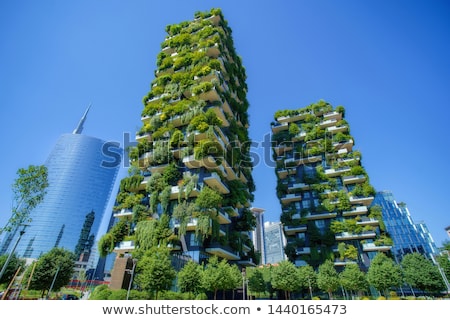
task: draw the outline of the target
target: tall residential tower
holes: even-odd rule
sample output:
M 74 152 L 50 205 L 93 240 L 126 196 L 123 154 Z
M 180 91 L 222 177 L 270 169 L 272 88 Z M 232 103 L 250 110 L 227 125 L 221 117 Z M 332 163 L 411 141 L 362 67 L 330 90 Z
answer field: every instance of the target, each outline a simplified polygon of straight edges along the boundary
M 167 36 L 161 45 L 162 51 L 157 55 L 155 76 L 150 90 L 143 100 L 144 107 L 141 116 L 143 125 L 136 137 L 139 145 L 130 151 L 131 166 L 130 175 L 122 180 L 115 209 L 118 221 L 112 229 L 116 230 L 122 225 L 129 231 L 127 237 L 120 236 L 113 239 L 114 243 L 119 243 L 114 250 L 119 258 L 130 256 L 136 247 L 149 248 L 152 244 L 141 241 L 141 230 L 147 229 L 147 240 L 154 236 L 149 226 L 166 227 L 167 239 L 156 238 L 157 243 L 166 243 L 172 250 L 172 256 L 184 257 L 200 262 L 214 255 L 242 265 L 255 265 L 256 257 L 250 235 L 255 226 L 255 219 L 250 209 L 254 188 L 249 150 L 248 122 L 246 91 L 246 74 L 239 57 L 236 53 L 231 35 L 231 31 L 219 8 L 206 12 L 196 12 L 194 20 L 166 26 Z
M 277 185 L 276 189 L 282 210 L 280 221 L 283 223 L 287 242 L 285 252 L 289 260 L 298 265 L 309 264 L 316 267 L 327 259 L 331 259 L 338 268 L 350 263 L 358 263 L 362 269 L 368 268 L 372 257 L 379 251 L 389 251 L 392 243 L 384 229 L 380 208 L 369 208 L 375 196 L 375 190 L 369 182 L 369 177 L 361 163 L 361 153 L 353 149 L 355 140 L 350 134 L 349 125 L 345 119 L 345 109 L 341 106 L 334 108 L 326 101 L 320 101 L 304 108 L 291 110 L 281 110 L 276 112 L 272 128 L 273 157 L 276 162 Z

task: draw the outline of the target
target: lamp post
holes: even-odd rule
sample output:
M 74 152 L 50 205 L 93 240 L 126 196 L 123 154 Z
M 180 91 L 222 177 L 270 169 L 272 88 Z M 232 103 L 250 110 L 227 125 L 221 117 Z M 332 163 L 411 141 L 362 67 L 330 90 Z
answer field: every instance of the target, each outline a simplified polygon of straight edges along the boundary
M 135 268 L 137 263 L 137 259 L 133 259 L 132 262 L 133 262 L 133 266 L 132 266 L 130 279 L 127 292 L 126 300 L 129 300 L 129 296 L 131 288 L 131 287 L 133 280 Z M 129 272 L 131 271 L 129 270 L 125 270 Z
M 56 279 L 60 269 L 60 267 L 59 265 L 54 276 L 50 287 L 47 294 L 47 299 L 48 301 L 51 292 L 55 283 Z
M 245 268 L 243 268 L 242 273 L 242 282 L 243 280 L 242 284 L 243 292 L 242 290 L 243 294 L 243 298 L 241 299 L 246 300 L 246 291 L 245 284 L 246 272 Z

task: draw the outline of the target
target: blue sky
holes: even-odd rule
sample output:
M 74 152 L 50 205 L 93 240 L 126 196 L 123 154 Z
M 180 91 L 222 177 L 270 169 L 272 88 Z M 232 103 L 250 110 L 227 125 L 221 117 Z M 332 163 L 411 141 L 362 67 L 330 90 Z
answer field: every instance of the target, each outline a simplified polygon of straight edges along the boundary
M 87 106 L 93 103 L 83 133 L 111 141 L 123 142 L 124 132 L 133 135 L 139 129 L 142 98 L 149 90 L 166 25 L 193 19 L 194 12 L 219 7 L 232 29 L 236 51 L 242 58 L 247 74 L 251 140 L 259 143 L 269 131 L 275 110 L 301 108 L 322 98 L 334 106 L 343 105 L 358 149 L 363 153 L 362 161 L 376 190 L 391 190 L 397 200 L 407 203 L 415 222 L 424 221 L 428 226 L 437 245 L 448 239 L 443 228 L 450 225 L 447 203 L 450 179 L 448 138 L 450 89 L 450 3 L 444 0 L 424 1 L 401 0 L 367 1 L 298 0 L 276 1 L 168 1 L 123 0 L 31 1 L 0 1 L 0 110 L 2 149 L 0 173 L 0 227 L 9 219 L 11 207 L 11 186 L 20 167 L 43 164 L 59 136 L 74 129 Z M 275 194 L 276 176 L 272 167 L 260 160 L 253 170 L 256 187 L 254 206 L 266 209 L 265 221 L 279 221 L 280 206 Z M 255 148 L 253 152 L 262 155 L 263 151 Z

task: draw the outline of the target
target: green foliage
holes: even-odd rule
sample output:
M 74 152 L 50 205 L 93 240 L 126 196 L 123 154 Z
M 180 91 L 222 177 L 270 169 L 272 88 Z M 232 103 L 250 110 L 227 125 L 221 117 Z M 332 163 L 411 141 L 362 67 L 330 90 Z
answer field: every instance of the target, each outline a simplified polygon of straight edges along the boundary
M 222 290 L 231 289 L 235 288 L 238 284 L 237 283 L 236 269 L 230 265 L 226 259 L 219 260 L 217 256 L 213 256 L 209 258 L 207 263 L 203 272 L 203 276 L 202 280 L 203 286 L 206 290 L 214 293 L 214 300 L 218 299 L 217 298 L 217 294 L 218 290 Z M 239 280 L 241 279 L 239 270 L 237 270 L 239 273 Z
M 74 261 L 75 259 L 74 254 L 66 249 L 58 248 L 54 248 L 41 256 L 36 263 L 31 279 L 30 286 L 29 288 L 33 290 L 41 290 L 43 297 L 45 292 L 49 290 L 53 281 L 54 281 L 52 290 L 59 291 L 63 286 L 67 285 L 72 278 L 75 265 Z M 24 275 L 24 279 L 28 279 L 31 273 L 31 269 L 27 269 L 26 274 Z
M 315 288 L 317 288 L 317 275 L 312 266 L 308 265 L 304 266 L 302 266 L 298 268 L 298 275 L 300 282 L 300 287 L 305 288 L 311 288 L 311 290 Z
M 292 262 L 288 261 L 281 261 L 278 266 L 272 269 L 272 284 L 273 288 L 283 290 L 285 293 L 285 299 L 290 299 L 290 293 L 296 290 L 300 287 L 300 280 L 299 275 L 295 266 Z
M 201 212 L 208 212 L 216 211 L 219 207 L 219 206 L 222 202 L 222 197 L 220 193 L 214 190 L 207 186 L 204 186 L 200 192 L 198 196 L 195 201 L 196 206 L 198 207 Z
M 0 284 L 9 284 L 9 283 L 18 269 L 19 268 L 23 269 L 25 265 L 25 260 L 23 259 L 18 258 L 14 253 L 11 257 L 9 262 L 2 277 L 0 279 Z M 0 269 L 1 271 L 3 267 L 7 260 L 8 256 L 8 254 L 7 254 L 0 256 Z
M 15 228 L 27 222 L 32 222 L 29 216 L 31 212 L 38 204 L 42 202 L 46 194 L 48 185 L 48 171 L 45 165 L 37 166 L 31 165 L 26 169 L 22 168 L 18 169 L 16 178 L 12 186 L 14 204 L 12 210 L 12 215 L 4 228 L 0 228 L 0 236 L 3 231 L 11 231 Z
M 338 274 L 336 270 L 332 261 L 327 260 L 319 266 L 317 278 L 317 282 L 318 288 L 325 291 L 329 294 L 329 297 L 332 301 L 333 297 L 332 293 L 339 287 L 339 281 Z
M 381 292 L 384 292 L 391 287 L 399 286 L 402 282 L 402 273 L 400 267 L 394 263 L 395 262 L 380 251 L 374 258 L 371 262 L 369 269 L 366 275 L 369 283 L 371 285 Z
M 110 233 L 105 233 L 100 239 L 98 243 L 98 247 L 99 253 L 101 257 L 105 257 L 114 250 L 115 242 L 114 236 Z
M 172 281 L 176 278 L 176 273 L 171 264 L 169 257 L 169 251 L 164 248 L 152 248 L 145 252 L 143 257 L 137 262 L 136 269 L 135 283 L 144 290 L 155 296 L 155 299 L 158 299 L 158 293 L 162 291 L 167 290 L 171 287 Z
M 258 268 L 251 268 L 252 271 L 249 276 L 247 273 L 248 281 L 248 287 L 250 291 L 258 293 L 262 293 L 266 291 L 266 283 L 264 279 L 263 274 Z M 251 269 L 246 269 L 249 270 Z
M 443 282 L 442 278 L 436 265 L 434 265 L 431 261 L 427 259 L 422 255 L 418 253 L 412 253 L 404 256 L 401 262 L 402 269 L 405 282 L 414 287 L 424 291 L 432 292 L 436 292 L 445 289 L 445 286 Z
M 355 291 L 362 291 L 367 289 L 368 285 L 365 273 L 360 270 L 357 264 L 347 264 L 344 269 L 339 275 L 339 279 L 341 284 L 346 290 Z
M 189 293 L 189 299 L 192 299 L 192 295 L 196 295 L 202 292 L 203 288 L 202 287 L 202 278 L 203 270 L 201 266 L 193 261 L 189 261 L 178 273 L 178 277 L 177 278 L 179 290 L 184 293 Z

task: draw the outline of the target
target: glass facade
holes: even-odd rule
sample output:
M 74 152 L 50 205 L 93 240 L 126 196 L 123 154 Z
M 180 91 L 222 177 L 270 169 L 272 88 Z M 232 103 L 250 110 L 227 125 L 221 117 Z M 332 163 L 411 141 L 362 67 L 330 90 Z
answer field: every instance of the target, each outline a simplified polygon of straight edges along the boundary
M 264 264 L 275 264 L 287 259 L 284 253 L 284 246 L 286 245 L 286 241 L 283 232 L 283 225 L 279 222 L 264 222 L 264 239 L 265 251 Z
M 64 248 L 76 253 L 78 259 L 87 260 L 92 248 L 118 172 L 122 152 L 119 147 L 94 137 L 78 134 L 65 134 L 60 137 L 44 165 L 48 168 L 48 179 L 49 185 L 44 200 L 31 213 L 31 220 L 16 248 L 15 252 L 17 256 L 28 258 L 36 258 L 56 247 Z M 16 231 L 7 236 L 1 248 L 1 253 L 10 252 L 17 239 L 19 232 Z
M 373 202 L 372 205 L 379 205 L 382 209 L 383 218 L 387 230 L 393 241 L 392 252 L 398 262 L 400 262 L 405 254 L 416 252 L 420 253 L 431 259 L 434 256 L 438 254 L 438 250 L 425 224 L 423 223 L 414 223 L 409 211 L 405 203 L 397 203 L 391 191 L 382 191 L 377 193 Z

